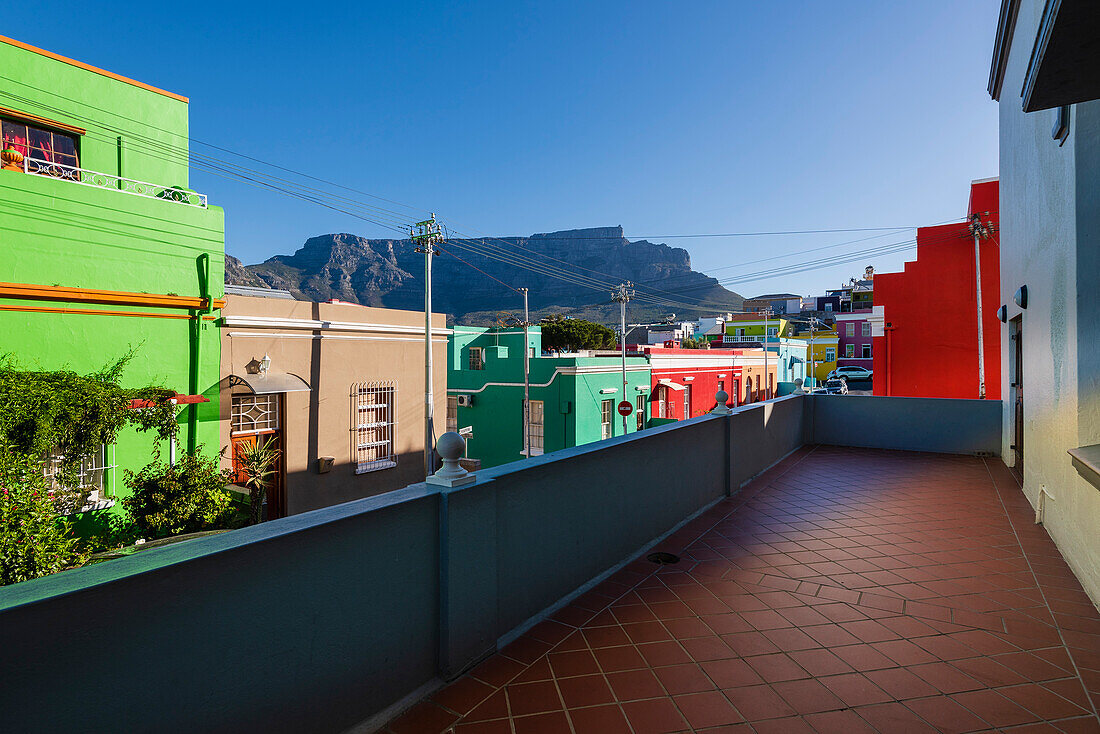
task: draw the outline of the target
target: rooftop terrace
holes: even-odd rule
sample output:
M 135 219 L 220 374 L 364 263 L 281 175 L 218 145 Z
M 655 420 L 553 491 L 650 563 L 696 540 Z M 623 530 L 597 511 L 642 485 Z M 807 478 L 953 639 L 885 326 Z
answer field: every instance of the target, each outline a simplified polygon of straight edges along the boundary
M 1099 731 L 1095 705 L 1100 697 L 1100 619 L 999 459 L 1001 407 L 998 401 L 793 395 L 481 471 L 473 484 L 448 489 L 423 484 L 0 589 L 0 729 L 15 731 L 274 731 L 493 734 L 712 731 L 1010 731 Z M 88 683 L 128 681 L 141 677 L 140 706 L 132 694 L 108 695 Z M 680 556 L 677 563 L 658 565 L 645 559 L 655 550 Z
M 1100 696 L 1100 617 L 1041 527 L 1034 526 L 1031 509 L 999 459 L 818 446 L 804 448 L 660 543 L 658 549 L 680 556 L 678 564 L 654 565 L 643 555 L 461 678 L 390 724 L 387 732 L 533 733 L 781 732 L 1096 731 Z

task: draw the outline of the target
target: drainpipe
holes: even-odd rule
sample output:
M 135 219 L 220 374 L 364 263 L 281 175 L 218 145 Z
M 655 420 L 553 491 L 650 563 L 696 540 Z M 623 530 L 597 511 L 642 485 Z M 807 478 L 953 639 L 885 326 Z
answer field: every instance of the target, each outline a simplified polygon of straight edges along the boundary
M 984 345 L 984 331 L 982 317 L 982 302 L 980 252 L 980 241 L 984 236 L 988 236 L 988 231 L 981 221 L 980 215 L 974 213 L 969 228 L 973 236 L 974 246 L 976 281 L 978 355 L 979 399 L 986 399 L 986 391 Z
M 197 263 L 200 296 L 203 300 L 203 307 L 192 311 L 190 343 L 189 393 L 194 396 L 200 393 L 201 337 L 202 319 L 203 315 L 210 312 L 212 301 L 209 290 L 209 253 L 202 253 L 197 258 Z M 197 447 L 198 404 L 194 403 L 188 406 L 188 431 L 187 448 L 188 454 L 194 455 Z

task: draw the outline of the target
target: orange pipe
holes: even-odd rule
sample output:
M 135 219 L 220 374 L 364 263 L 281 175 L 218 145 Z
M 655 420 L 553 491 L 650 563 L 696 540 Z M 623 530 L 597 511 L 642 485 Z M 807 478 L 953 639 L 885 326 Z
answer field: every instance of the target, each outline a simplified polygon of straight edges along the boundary
M 92 303 L 110 305 L 137 305 L 169 308 L 202 309 L 207 306 L 207 299 L 200 297 L 90 289 L 60 286 L 49 286 L 33 284 L 0 283 L 0 298 L 31 300 L 64 301 L 78 303 Z M 225 306 L 225 299 L 214 299 L 210 304 L 211 308 L 219 309 Z

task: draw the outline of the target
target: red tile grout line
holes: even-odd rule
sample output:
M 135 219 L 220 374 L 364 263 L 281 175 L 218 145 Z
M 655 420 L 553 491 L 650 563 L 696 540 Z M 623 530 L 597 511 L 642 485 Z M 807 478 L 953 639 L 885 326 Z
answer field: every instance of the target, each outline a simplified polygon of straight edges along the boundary
M 983 458 L 982 463 L 986 470 L 1007 520 L 1022 551 L 1029 570 L 1047 608 L 1051 609 L 1046 593 L 1035 572 L 1028 552 L 1020 538 L 1016 528 L 1017 523 L 1005 504 L 1001 488 L 989 467 L 987 460 Z M 1056 626 L 1056 630 L 1077 677 L 1081 682 L 1092 710 L 1093 717 L 1100 719 L 1094 697 L 1089 689 L 1085 684 L 1076 660 L 1065 639 L 1060 626 Z M 1022 486 L 1017 482 L 1017 487 L 1022 494 Z

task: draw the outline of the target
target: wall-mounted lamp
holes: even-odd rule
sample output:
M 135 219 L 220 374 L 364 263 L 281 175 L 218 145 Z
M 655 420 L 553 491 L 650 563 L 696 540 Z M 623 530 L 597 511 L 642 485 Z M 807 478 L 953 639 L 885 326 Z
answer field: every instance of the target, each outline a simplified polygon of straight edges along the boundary
M 264 357 L 260 360 L 259 367 L 260 372 L 261 376 L 265 376 L 269 369 L 271 364 L 271 359 L 269 355 L 265 353 Z
M 999 320 L 1003 323 L 1007 323 L 1008 318 L 1007 305 L 1002 305 L 997 312 L 997 316 Z
M 1026 285 L 1022 285 L 1016 292 L 1014 296 L 1014 302 L 1022 309 L 1026 309 L 1028 306 L 1028 289 Z

